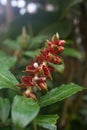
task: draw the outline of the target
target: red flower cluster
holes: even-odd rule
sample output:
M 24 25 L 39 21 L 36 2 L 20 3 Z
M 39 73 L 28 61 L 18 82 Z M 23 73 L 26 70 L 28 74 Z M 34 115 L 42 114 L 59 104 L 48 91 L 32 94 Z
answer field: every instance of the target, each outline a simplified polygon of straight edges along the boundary
M 65 42 L 64 40 L 60 40 L 59 37 L 58 33 L 52 37 L 51 41 L 48 41 L 47 39 L 45 47 L 43 50 L 40 50 L 40 55 L 35 58 L 32 65 L 28 65 L 26 68 L 26 73 L 30 75 L 28 76 L 22 76 L 21 80 L 22 82 L 23 83 L 16 85 L 22 88 L 23 90 L 24 88 L 24 90 L 23 94 L 28 97 L 30 97 L 36 100 L 37 99 L 35 93 L 34 95 L 33 88 L 36 87 L 37 87 L 38 90 L 47 90 L 47 88 L 46 79 L 48 78 L 52 79 L 51 72 L 56 70 L 50 65 L 50 63 L 57 64 L 61 64 L 62 62 L 62 61 L 59 57 L 58 55 L 64 50 L 64 47 L 63 46 Z

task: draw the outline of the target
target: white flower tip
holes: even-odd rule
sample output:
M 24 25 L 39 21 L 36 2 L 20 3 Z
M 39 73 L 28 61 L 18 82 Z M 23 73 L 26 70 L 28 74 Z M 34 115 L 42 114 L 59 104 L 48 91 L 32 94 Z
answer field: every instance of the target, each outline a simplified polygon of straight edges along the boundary
M 38 63 L 36 62 L 32 65 L 36 68 L 38 67 Z

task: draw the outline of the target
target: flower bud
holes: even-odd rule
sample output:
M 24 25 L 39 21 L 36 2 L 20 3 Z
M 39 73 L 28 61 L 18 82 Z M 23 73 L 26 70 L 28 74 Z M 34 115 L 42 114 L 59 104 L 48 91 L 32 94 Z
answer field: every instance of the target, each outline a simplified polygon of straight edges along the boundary
M 50 53 L 47 55 L 47 60 L 48 62 L 52 62 L 53 58 L 54 60 L 54 55 Z
M 65 40 L 59 40 L 58 44 L 59 46 L 63 46 L 65 44 Z
M 62 62 L 62 61 L 59 57 L 55 56 L 54 55 L 54 59 L 53 63 L 56 64 L 61 64 Z
M 63 46 L 59 46 L 58 49 L 58 54 L 60 54 L 64 49 L 64 47 Z
M 62 60 L 57 56 L 55 56 L 51 54 L 50 55 L 49 54 L 47 58 L 48 60 L 48 61 L 54 64 L 58 64 L 62 63 Z
M 54 44 L 59 41 L 59 34 L 57 32 L 56 35 L 53 36 L 51 40 L 53 44 L 54 42 Z

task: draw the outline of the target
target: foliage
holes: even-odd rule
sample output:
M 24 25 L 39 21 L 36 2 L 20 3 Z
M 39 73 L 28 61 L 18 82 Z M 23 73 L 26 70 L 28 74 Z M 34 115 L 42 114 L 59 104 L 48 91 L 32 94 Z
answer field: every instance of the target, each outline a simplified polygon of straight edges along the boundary
M 23 128 L 27 126 L 37 115 L 39 111 L 39 107 L 38 103 L 31 99 L 28 99 L 22 96 L 16 96 L 13 101 L 12 108 L 12 118 L 13 122 L 16 127 Z
M 51 115 L 53 114 L 46 115 L 42 114 L 44 115 L 38 114 L 41 113 L 42 108 L 55 103 L 62 100 L 83 89 L 82 87 L 78 85 L 73 83 L 69 84 L 65 84 L 54 88 L 45 94 L 41 96 L 38 95 L 40 93 L 37 93 L 38 96 L 38 101 L 34 101 L 37 99 L 35 97 L 34 99 L 34 94 L 29 96 L 31 97 L 29 98 L 27 98 L 21 94 L 22 90 L 15 86 L 19 83 L 18 82 L 16 78 L 12 73 L 10 69 L 16 63 L 18 59 L 14 57 L 7 56 L 2 52 L 0 52 L 1 55 L 0 60 L 0 89 L 4 89 L 6 88 L 11 89 L 16 92 L 15 95 L 13 94 L 11 105 L 9 102 L 9 98 L 0 98 L 1 102 L 0 107 L 1 118 L 0 116 L 2 126 L 6 126 L 2 123 L 6 123 L 5 122 L 9 125 L 11 124 L 11 119 L 13 124 L 16 129 L 25 129 L 31 125 L 32 123 L 33 125 L 33 129 L 35 129 L 38 127 L 46 128 L 47 129 L 52 130 L 56 130 L 57 128 L 58 127 L 54 124 L 56 123 L 58 118 L 59 118 L 58 115 Z M 49 62 L 50 66 L 54 67 L 58 72 L 63 72 L 64 68 L 64 64 L 60 65 L 54 65 L 54 63 Z M 25 55 L 31 57 L 31 58 L 35 56 L 33 55 L 37 55 L 38 50 L 35 51 L 37 52 L 29 51 L 31 52 L 25 51 L 24 51 L 23 55 Z M 11 108 L 11 115 L 9 118 L 8 114 L 9 116 L 10 106 Z M 64 41 L 60 40 L 58 41 L 61 42 L 61 46 L 62 45 Z M 27 92 L 31 90 L 26 90 L 26 94 L 28 94 L 29 93 Z M 11 50 L 13 48 L 14 50 L 14 46 L 11 46 Z M 9 45 L 9 48 L 11 44 L 8 40 Z M 19 49 L 19 53 L 21 53 L 21 49 Z M 54 37 L 54 41 L 55 39 L 55 35 Z M 21 48 L 20 44 L 19 47 Z M 37 90 L 34 91 L 37 92 Z M 3 62 L 6 61 L 5 63 Z M 24 49 L 23 47 L 22 49 Z M 55 47 L 55 44 L 54 45 Z M 6 60 L 7 59 L 9 60 Z
M 66 98 L 71 95 L 71 92 L 73 94 L 77 92 L 82 90 L 82 87 L 79 86 L 75 84 L 72 83 L 70 84 L 63 85 L 57 88 L 53 89 L 45 95 L 41 97 L 39 103 L 41 107 L 43 107 L 49 105 L 58 101 L 60 101 L 64 99 L 65 98 Z
M 44 6 L 41 1 L 37 0 L 36 1 L 30 0 L 31 1 L 39 3 L 44 7 L 39 10 L 34 14 L 30 14 L 26 13 L 25 15 L 16 17 L 14 19 L 11 23 L 8 29 L 8 38 L 4 40 L 2 44 L 0 49 L 5 51 L 0 51 L 0 130 L 4 129 L 7 130 L 38 130 L 58 130 L 56 129 L 63 130 L 86 130 L 87 128 L 86 118 L 87 114 L 86 104 L 87 100 L 86 92 L 82 91 L 87 85 L 87 73 L 86 75 L 87 58 L 86 60 L 87 55 L 86 48 L 87 50 L 86 32 L 85 27 L 86 29 L 87 22 L 85 17 L 87 13 L 87 8 L 86 6 L 87 2 L 82 0 L 66 0 L 63 2 L 60 0 L 46 0 Z M 44 43 L 46 43 L 45 39 L 49 39 L 55 32 L 59 33 L 61 38 L 64 38 L 66 41 L 63 53 L 59 55 L 63 61 L 62 65 L 50 63 L 48 64 L 54 68 L 56 73 L 53 72 L 52 75 L 53 80 L 47 80 L 48 90 L 39 91 L 34 87 L 34 93 L 32 93 L 37 95 L 37 99 L 35 100 L 31 98 L 26 98 L 23 93 L 26 89 L 24 87 L 22 91 L 17 85 L 21 83 L 21 75 L 27 75 L 24 69 L 27 65 L 32 63 L 32 59 L 38 55 L 40 55 L 40 50 L 43 49 Z M 52 4 L 55 10 L 51 12 L 45 11 L 46 4 Z M 79 37 L 85 39 L 84 42 L 78 43 Z M 79 22 L 74 23 L 75 18 L 79 19 Z M 80 31 L 75 32 L 75 30 L 78 26 Z M 84 27 L 80 22 L 85 23 Z M 1 42 L 3 37 L 1 37 L 0 40 Z M 83 12 L 85 8 L 85 14 Z M 6 51 L 6 54 L 3 52 Z M 21 33 L 22 30 L 22 35 Z

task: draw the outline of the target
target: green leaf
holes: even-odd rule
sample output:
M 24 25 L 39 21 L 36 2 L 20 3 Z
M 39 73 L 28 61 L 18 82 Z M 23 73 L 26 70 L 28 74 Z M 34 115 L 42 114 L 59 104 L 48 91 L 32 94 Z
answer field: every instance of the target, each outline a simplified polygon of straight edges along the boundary
M 20 50 L 21 48 L 19 44 L 16 40 L 7 39 L 4 43 L 6 45 L 10 48 L 14 50 Z
M 84 0 L 72 0 L 74 1 L 71 0 L 70 4 L 69 2 L 69 7 L 75 6 L 75 5 L 80 3 Z
M 7 69 L 5 68 L 9 69 L 16 63 L 17 59 L 16 57 L 7 56 L 3 51 L 0 51 L 0 68 L 2 68 L 2 69 L 4 68 Z
M 62 85 L 60 87 L 56 88 L 55 88 L 50 91 L 45 95 L 43 96 L 39 99 L 39 103 L 41 107 L 47 106 L 51 104 L 55 103 L 64 99 L 76 93 L 77 92 L 82 90 L 83 88 L 76 84 L 72 83 L 68 84 Z
M 4 57 L 5 56 L 7 55 L 2 51 L 0 51 L 0 58 Z
M 63 55 L 70 56 L 74 58 L 83 59 L 83 55 L 78 51 L 72 48 L 65 48 L 64 52 L 63 50 Z
M 64 16 L 66 16 L 68 14 L 72 7 L 73 7 L 73 11 L 74 10 L 76 9 L 72 6 L 74 6 L 78 4 L 84 0 L 64 0 L 64 2 L 63 2 L 60 0 L 58 0 L 59 10 L 60 16 L 59 14 L 60 18 L 64 18 Z
M 19 90 L 18 86 L 17 88 L 16 85 L 17 83 L 18 85 L 18 82 L 14 76 L 9 70 L 14 64 L 16 61 L 16 57 L 10 57 L 6 56 L 8 57 L 4 56 L 6 57 L 2 56 L 4 57 L 0 58 L 0 89 L 7 88 L 9 88 L 15 90 Z
M 38 103 L 32 99 L 21 96 L 16 96 L 14 99 L 12 107 L 12 120 L 15 126 L 20 128 L 24 128 L 25 127 L 36 117 L 38 113 L 40 108 L 39 107 Z
M 50 130 L 57 130 L 56 125 L 55 124 L 57 120 L 59 117 L 56 115 L 40 115 L 38 116 L 37 116 L 36 120 L 36 124 L 41 127 L 46 128 Z
M 29 49 L 36 49 L 40 47 L 42 43 L 46 38 L 46 36 L 41 35 L 43 36 L 39 36 L 32 38 L 31 42 L 30 40 Z
M 55 70 L 61 73 L 65 72 L 64 71 L 64 64 L 58 65 L 54 65 L 56 64 L 48 63 L 55 68 Z
M 0 68 L 3 68 L 1 69 L 5 68 L 9 69 L 16 63 L 17 59 L 18 58 L 14 57 L 5 56 L 1 58 L 0 59 Z
M 65 38 L 69 37 L 68 36 L 71 32 L 72 28 L 72 24 L 68 21 L 64 20 L 66 21 L 62 20 L 64 21 L 59 21 L 56 23 L 54 23 L 48 26 L 41 31 L 41 34 L 48 34 L 46 35 L 50 34 L 53 35 L 51 34 L 55 34 L 55 32 L 58 32 L 60 36 L 60 37 Z
M 21 48 L 26 49 L 28 46 L 28 44 L 30 40 L 30 36 L 26 34 L 28 33 L 24 32 L 23 28 L 22 30 L 22 35 L 18 36 L 17 40 L 16 41 L 20 47 Z M 24 34 L 23 35 L 23 33 L 24 33 Z M 24 35 L 26 36 L 23 36 Z
M 16 87 L 16 84 L 18 84 L 18 82 L 12 73 L 6 68 L 1 68 L 0 66 L 0 89 L 7 88 L 8 88 L 18 91 L 19 89 L 20 88 Z
M 35 56 L 40 54 L 39 50 L 34 50 L 36 51 L 26 51 L 24 54 L 24 55 L 29 57 L 34 58 Z
M 10 104 L 8 99 L 4 99 L 0 97 L 0 118 L 3 123 L 5 123 L 8 118 L 10 109 Z
M 75 42 L 72 40 L 66 40 L 65 46 L 66 45 L 71 45 Z

